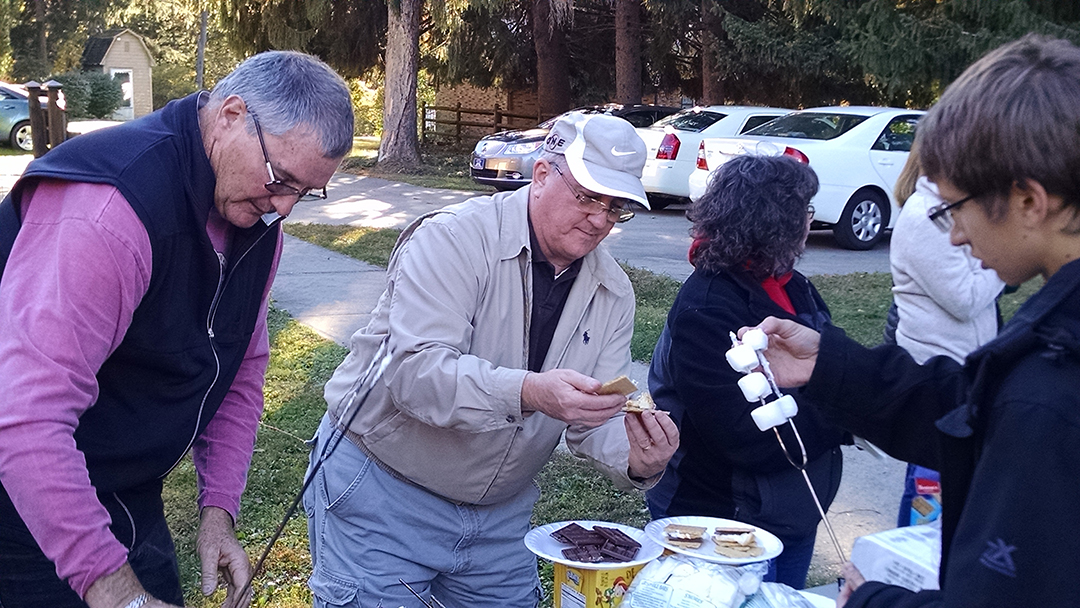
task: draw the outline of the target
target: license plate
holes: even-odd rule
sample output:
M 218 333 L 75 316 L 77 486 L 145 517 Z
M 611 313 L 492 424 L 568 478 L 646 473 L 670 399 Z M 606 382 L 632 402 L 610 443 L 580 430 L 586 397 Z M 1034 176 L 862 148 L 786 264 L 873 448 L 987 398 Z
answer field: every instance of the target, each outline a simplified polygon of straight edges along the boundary
M 485 159 L 477 157 L 471 160 L 471 165 L 473 169 L 481 170 L 485 168 L 484 167 Z

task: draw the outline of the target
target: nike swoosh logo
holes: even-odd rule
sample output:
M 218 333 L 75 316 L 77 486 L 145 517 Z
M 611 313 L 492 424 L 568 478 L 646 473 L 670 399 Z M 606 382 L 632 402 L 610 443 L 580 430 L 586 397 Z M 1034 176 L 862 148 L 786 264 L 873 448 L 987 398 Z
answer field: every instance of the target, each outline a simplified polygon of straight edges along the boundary
M 623 156 L 631 155 L 637 152 L 632 150 L 630 151 L 618 151 L 615 146 L 611 150 L 611 154 L 618 157 Z

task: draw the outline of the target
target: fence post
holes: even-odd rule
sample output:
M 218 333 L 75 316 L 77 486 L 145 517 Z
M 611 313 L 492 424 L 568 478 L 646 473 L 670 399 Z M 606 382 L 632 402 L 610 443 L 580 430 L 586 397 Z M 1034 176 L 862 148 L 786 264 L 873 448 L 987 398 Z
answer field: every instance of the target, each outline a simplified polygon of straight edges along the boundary
M 50 149 L 55 147 L 64 142 L 67 138 L 66 129 L 66 111 L 59 106 L 59 96 L 62 90 L 63 85 L 55 80 L 51 80 L 45 83 L 48 93 L 48 125 L 49 145 Z
M 493 133 L 496 133 L 500 131 L 500 125 L 502 117 L 499 104 L 497 102 L 494 104 L 493 123 Z
M 25 84 L 28 92 L 28 111 L 30 120 L 33 152 L 35 158 L 43 156 L 47 151 L 47 146 L 46 119 L 40 105 L 41 84 L 35 81 L 31 81 Z
M 461 144 L 461 103 L 457 101 L 456 106 L 456 119 L 455 126 L 456 130 L 455 135 L 455 140 L 456 144 Z

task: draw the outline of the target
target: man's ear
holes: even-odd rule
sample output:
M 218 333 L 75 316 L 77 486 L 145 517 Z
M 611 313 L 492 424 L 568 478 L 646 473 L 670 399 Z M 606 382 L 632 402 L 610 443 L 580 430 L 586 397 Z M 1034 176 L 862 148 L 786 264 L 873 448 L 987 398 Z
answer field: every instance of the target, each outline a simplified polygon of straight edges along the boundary
M 532 171 L 532 178 L 531 178 L 533 190 L 537 196 L 544 189 L 552 175 L 553 171 L 552 164 L 546 159 L 540 158 L 534 163 Z
M 246 119 L 248 112 L 245 101 L 237 95 L 231 95 L 224 99 L 218 108 L 214 117 L 215 126 L 225 131 L 231 131 L 238 128 L 242 129 L 246 129 Z

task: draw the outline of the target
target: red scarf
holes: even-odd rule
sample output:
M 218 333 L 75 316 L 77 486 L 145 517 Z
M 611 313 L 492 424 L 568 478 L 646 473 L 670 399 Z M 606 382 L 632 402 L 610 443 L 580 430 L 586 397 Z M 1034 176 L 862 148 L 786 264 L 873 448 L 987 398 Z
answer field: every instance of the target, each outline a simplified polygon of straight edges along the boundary
M 779 277 L 769 277 L 761 282 L 761 286 L 774 302 L 793 316 L 796 312 L 784 287 L 792 277 L 793 273 L 789 272 Z

